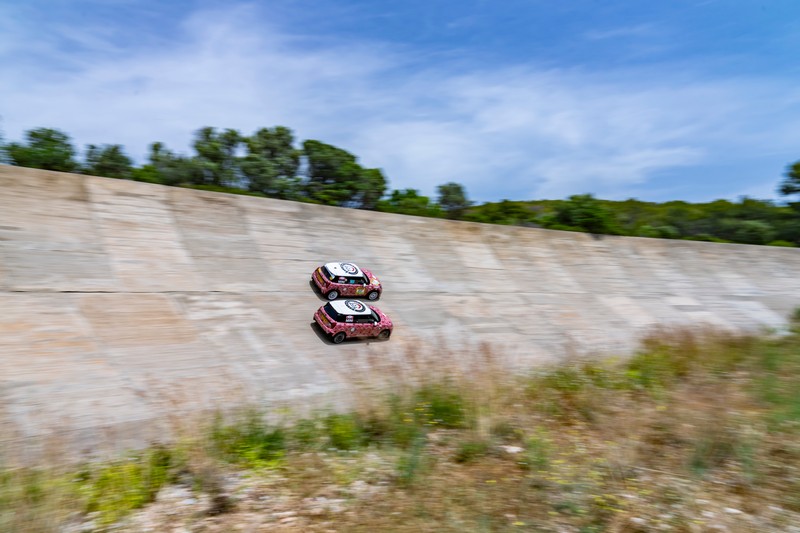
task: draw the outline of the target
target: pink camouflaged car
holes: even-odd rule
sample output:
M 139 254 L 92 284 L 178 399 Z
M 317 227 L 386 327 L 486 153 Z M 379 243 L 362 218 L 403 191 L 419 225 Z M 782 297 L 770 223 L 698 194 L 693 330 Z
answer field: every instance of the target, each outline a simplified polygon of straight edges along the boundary
M 338 344 L 349 338 L 371 338 L 388 339 L 392 333 L 393 325 L 390 319 L 376 307 L 357 300 L 346 299 L 329 302 L 318 309 L 314 316 L 314 320 L 326 335 L 330 337 L 333 343 Z
M 311 278 L 313 282 L 323 295 L 329 300 L 336 300 L 339 296 L 356 297 L 364 297 L 372 301 L 378 300 L 382 291 L 381 282 L 368 270 L 360 268 L 352 262 L 329 262 L 317 268 L 312 274 Z

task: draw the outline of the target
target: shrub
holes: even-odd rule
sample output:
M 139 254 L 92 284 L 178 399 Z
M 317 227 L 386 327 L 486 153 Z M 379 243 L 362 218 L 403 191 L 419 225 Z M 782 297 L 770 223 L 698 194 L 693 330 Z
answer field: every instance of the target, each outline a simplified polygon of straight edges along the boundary
M 161 447 L 156 447 L 121 461 L 112 463 L 96 468 L 88 467 L 78 474 L 76 479 L 81 491 L 86 496 L 86 511 L 99 513 L 98 521 L 102 525 L 108 525 L 117 521 L 131 511 L 153 501 L 160 488 L 171 479 L 171 467 L 173 463 L 173 457 L 170 451 Z
M 330 414 L 324 420 L 324 427 L 330 446 L 339 450 L 352 450 L 362 446 L 365 442 L 365 436 L 356 416 L 351 414 Z
M 472 439 L 460 443 L 457 448 L 453 458 L 455 462 L 462 463 L 467 463 L 486 455 L 490 449 L 490 445 L 486 440 L 478 439 Z
M 425 460 L 424 451 L 427 440 L 424 432 L 418 432 L 414 437 L 408 451 L 400 457 L 397 468 L 398 472 L 398 481 L 401 486 L 407 487 L 413 484 L 419 475 L 425 469 Z
M 737 452 L 737 438 L 735 432 L 723 422 L 716 421 L 703 427 L 700 433 L 693 443 L 693 450 L 690 459 L 690 466 L 692 470 L 701 475 L 713 468 L 720 466 L 728 460 L 734 458 Z
M 256 411 L 249 411 L 226 425 L 220 416 L 214 421 L 211 431 L 211 437 L 213 452 L 225 461 L 232 463 L 240 463 L 252 468 L 263 468 L 274 467 L 284 457 L 286 449 L 286 431 L 281 427 L 271 428 L 264 420 L 262 415 Z
M 7 468 L 0 464 L 0 531 L 9 532 L 50 533 L 74 511 L 83 508 L 85 500 L 75 488 L 72 477 L 52 470 L 27 468 Z
M 439 384 L 427 384 L 418 389 L 414 397 L 414 411 L 416 420 L 421 423 L 448 428 L 462 428 L 467 426 L 468 419 L 465 396 L 451 382 L 444 382 Z
M 547 470 L 550 465 L 551 444 L 543 429 L 538 432 L 538 433 L 528 438 L 525 443 L 525 455 L 524 460 L 520 462 L 521 466 L 526 469 L 537 472 L 541 472 Z
M 323 432 L 316 418 L 308 418 L 300 420 L 293 424 L 290 433 L 291 441 L 296 444 L 298 448 L 303 449 L 315 447 L 320 442 Z

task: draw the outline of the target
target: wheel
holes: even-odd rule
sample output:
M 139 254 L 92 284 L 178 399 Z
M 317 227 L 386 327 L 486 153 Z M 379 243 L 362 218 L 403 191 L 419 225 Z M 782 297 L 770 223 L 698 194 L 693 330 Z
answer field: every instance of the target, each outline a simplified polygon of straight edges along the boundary
M 391 332 L 388 330 L 383 330 L 379 333 L 378 338 L 381 339 L 388 339 L 390 336 Z
M 331 301 L 335 300 L 338 298 L 339 294 L 337 290 L 331 290 L 326 294 L 326 298 Z
M 332 337 L 332 341 L 333 343 L 338 344 L 344 341 L 346 337 L 346 335 L 344 332 L 340 332 L 338 333 Z
M 374 301 L 378 299 L 379 295 L 378 291 L 372 291 L 368 293 L 367 298 L 372 301 Z

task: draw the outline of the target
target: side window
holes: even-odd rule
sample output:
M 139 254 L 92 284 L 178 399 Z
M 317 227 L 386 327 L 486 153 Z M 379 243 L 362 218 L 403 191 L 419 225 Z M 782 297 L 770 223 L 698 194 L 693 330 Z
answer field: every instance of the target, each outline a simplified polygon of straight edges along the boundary
M 360 316 L 356 318 L 356 322 L 362 324 L 371 324 L 373 323 L 373 319 L 371 316 L 367 315 L 368 316 Z
M 377 323 L 380 322 L 380 318 L 375 311 L 372 311 L 371 314 L 371 319 L 370 317 L 371 322 Z

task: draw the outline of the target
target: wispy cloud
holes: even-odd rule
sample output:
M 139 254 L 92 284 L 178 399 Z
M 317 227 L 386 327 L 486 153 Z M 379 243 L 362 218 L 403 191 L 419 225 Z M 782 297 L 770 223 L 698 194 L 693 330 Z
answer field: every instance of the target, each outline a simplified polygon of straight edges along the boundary
M 7 138 L 20 138 L 23 130 L 41 126 L 59 127 L 73 136 L 77 143 L 123 143 L 131 154 L 142 159 L 149 143 L 158 140 L 175 149 L 188 150 L 191 132 L 204 125 L 236 128 L 247 134 L 262 126 L 287 125 L 302 139 L 315 138 L 352 150 L 365 165 L 383 167 L 395 188 L 416 188 L 433 195 L 437 183 L 460 181 L 476 199 L 558 197 L 584 192 L 625 196 L 628 188 L 645 183 L 657 173 L 684 168 L 743 149 L 762 150 L 787 142 L 786 134 L 799 131 L 800 122 L 784 111 L 798 106 L 786 93 L 792 88 L 779 80 L 708 79 L 686 73 L 687 65 L 609 72 L 580 69 L 542 69 L 529 65 L 511 65 L 456 71 L 445 63 L 421 69 L 413 52 L 383 43 L 306 36 L 277 24 L 262 9 L 250 4 L 190 13 L 168 39 L 144 35 L 139 43 L 120 44 L 112 32 L 56 26 L 48 28 L 48 38 L 37 41 L 38 55 L 14 61 L 21 42 L 35 38 L 33 27 L 0 39 L 2 113 Z M 766 122 L 782 117 L 769 129 Z M 630 31 L 648 32 L 645 26 Z
M 653 24 L 640 24 L 625 26 L 602 30 L 592 30 L 585 33 L 584 37 L 591 40 L 601 40 L 636 37 L 650 37 L 660 35 L 662 32 Z

